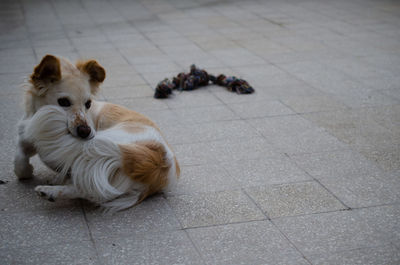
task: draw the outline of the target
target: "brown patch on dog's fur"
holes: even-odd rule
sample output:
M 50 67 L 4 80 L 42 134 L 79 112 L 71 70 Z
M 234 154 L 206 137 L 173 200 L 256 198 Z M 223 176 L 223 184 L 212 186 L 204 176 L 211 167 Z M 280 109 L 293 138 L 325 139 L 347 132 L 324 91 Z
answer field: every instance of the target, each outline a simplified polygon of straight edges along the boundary
M 180 167 L 178 162 L 175 156 L 174 157 L 174 161 L 176 170 L 176 175 L 178 179 L 180 176 Z
M 44 56 L 39 65 L 36 66 L 31 76 L 30 77 L 30 81 L 34 86 L 35 88 L 39 90 L 43 88 L 46 84 L 47 83 L 52 83 L 61 80 L 61 71 L 60 60 L 56 57 L 52 55 L 47 55 L 45 56 Z
M 95 60 L 90 60 L 86 61 L 79 61 L 76 63 L 76 67 L 82 72 L 88 74 L 90 79 L 89 80 L 92 86 L 92 93 L 94 94 L 97 92 L 99 83 L 103 82 L 106 76 L 106 73 L 103 67 Z
M 82 119 L 81 117 L 77 115 L 75 119 L 73 120 L 72 125 L 75 129 L 76 128 L 80 125 L 86 125 L 87 127 L 87 123 L 86 120 Z
M 106 103 L 97 115 L 97 120 L 94 121 L 96 126 L 97 130 L 103 130 L 111 127 L 117 124 L 124 122 L 130 123 L 134 123 L 134 127 L 139 127 L 139 125 L 144 125 L 153 127 L 159 130 L 155 124 L 149 119 L 143 115 L 134 111 L 133 111 L 121 106 L 109 103 Z
M 146 129 L 142 126 L 129 123 L 127 123 L 122 125 L 122 130 L 126 131 L 127 132 L 135 134 L 136 133 L 144 132 L 145 130 Z
M 171 165 L 166 160 L 166 152 L 162 144 L 154 141 L 144 141 L 142 142 L 119 146 L 122 153 L 122 171 L 133 180 L 143 184 L 146 186 L 146 190 L 141 193 L 138 203 L 145 199 L 147 197 L 155 193 L 160 191 L 168 185 L 168 173 Z

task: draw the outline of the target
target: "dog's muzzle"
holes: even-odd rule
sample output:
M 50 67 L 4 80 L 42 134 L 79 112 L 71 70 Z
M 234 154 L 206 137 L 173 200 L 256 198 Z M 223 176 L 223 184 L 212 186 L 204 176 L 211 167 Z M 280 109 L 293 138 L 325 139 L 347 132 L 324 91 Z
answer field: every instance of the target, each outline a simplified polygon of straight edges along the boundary
M 85 125 L 79 125 L 77 128 L 77 135 L 83 139 L 86 139 L 91 133 L 91 128 L 89 126 Z

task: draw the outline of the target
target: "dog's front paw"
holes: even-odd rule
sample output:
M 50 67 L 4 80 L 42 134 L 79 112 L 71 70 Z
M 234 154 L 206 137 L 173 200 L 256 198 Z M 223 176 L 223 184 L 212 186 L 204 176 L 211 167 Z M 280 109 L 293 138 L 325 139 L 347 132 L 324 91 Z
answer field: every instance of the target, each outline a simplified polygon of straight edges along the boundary
M 15 160 L 14 167 L 14 172 L 18 178 L 19 180 L 29 179 L 33 177 L 33 167 L 31 164 L 27 163 L 20 163 L 16 161 Z
M 35 188 L 35 192 L 42 198 L 47 200 L 51 202 L 55 202 L 55 197 L 53 193 L 53 187 L 51 186 L 38 186 Z

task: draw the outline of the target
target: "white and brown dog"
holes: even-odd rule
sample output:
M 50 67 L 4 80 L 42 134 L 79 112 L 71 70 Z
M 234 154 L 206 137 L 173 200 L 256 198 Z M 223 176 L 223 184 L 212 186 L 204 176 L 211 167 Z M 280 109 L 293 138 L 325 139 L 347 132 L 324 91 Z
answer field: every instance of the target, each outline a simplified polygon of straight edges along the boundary
M 56 172 L 55 183 L 65 185 L 56 185 L 36 186 L 35 191 L 48 200 L 82 198 L 92 201 L 112 211 L 122 210 L 137 204 L 150 195 L 167 188 L 174 184 L 179 176 L 179 166 L 174 154 L 163 137 L 158 127 L 147 117 L 118 105 L 96 101 L 93 98 L 105 78 L 105 70 L 94 60 L 79 62 L 75 65 L 64 59 L 47 54 L 34 69 L 25 98 L 25 114 L 18 127 L 19 136 L 15 162 L 15 173 L 19 179 L 31 178 L 34 170 L 28 159 L 37 153 L 45 164 Z

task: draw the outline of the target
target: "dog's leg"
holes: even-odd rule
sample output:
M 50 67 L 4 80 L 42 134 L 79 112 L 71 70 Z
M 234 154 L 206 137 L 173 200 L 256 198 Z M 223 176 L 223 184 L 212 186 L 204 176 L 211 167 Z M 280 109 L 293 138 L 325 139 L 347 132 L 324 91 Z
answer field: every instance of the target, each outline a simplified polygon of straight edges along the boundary
M 48 200 L 49 201 L 53 202 L 57 199 L 71 199 L 82 198 L 79 193 L 77 189 L 72 185 L 60 185 L 56 186 L 37 186 L 35 189 L 36 193 L 41 197 Z
M 33 167 L 29 162 L 30 157 L 31 157 L 36 154 L 36 150 L 32 144 L 25 141 L 19 141 L 18 145 L 17 146 L 16 154 L 14 160 L 14 171 L 16 175 L 19 179 L 28 179 L 33 177 Z

